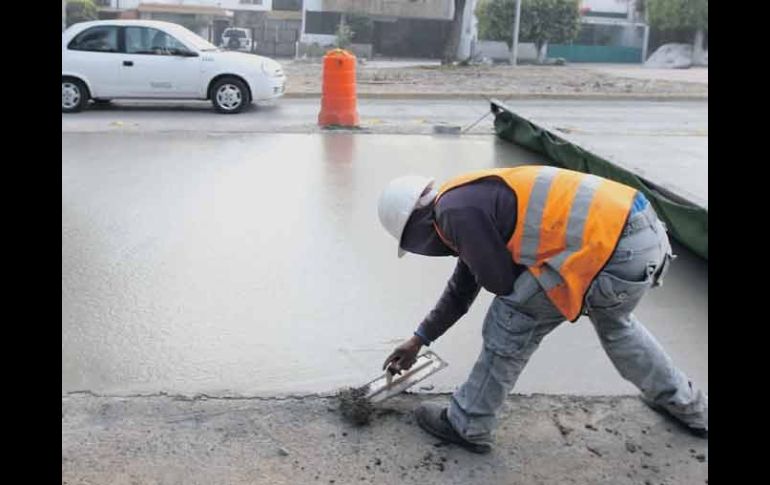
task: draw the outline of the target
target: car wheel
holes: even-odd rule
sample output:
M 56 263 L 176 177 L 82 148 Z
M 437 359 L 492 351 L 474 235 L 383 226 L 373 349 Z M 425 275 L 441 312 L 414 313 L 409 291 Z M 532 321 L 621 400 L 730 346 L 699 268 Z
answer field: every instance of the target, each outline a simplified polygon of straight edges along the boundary
M 247 87 L 241 80 L 234 78 L 223 78 L 216 82 L 212 88 L 211 93 L 211 101 L 216 111 L 226 114 L 233 114 L 241 112 L 247 106 L 251 103 L 250 95 Z
M 79 112 L 85 107 L 89 99 L 89 93 L 84 83 L 77 79 L 67 78 L 62 79 L 62 112 L 65 113 Z

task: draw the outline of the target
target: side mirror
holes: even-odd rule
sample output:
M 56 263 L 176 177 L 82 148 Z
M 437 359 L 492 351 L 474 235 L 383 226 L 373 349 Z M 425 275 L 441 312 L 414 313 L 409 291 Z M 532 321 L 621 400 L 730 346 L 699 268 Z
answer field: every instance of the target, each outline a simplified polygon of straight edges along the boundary
M 174 55 L 184 57 L 198 57 L 199 55 L 198 53 L 193 51 L 187 50 L 177 50 L 174 54 Z

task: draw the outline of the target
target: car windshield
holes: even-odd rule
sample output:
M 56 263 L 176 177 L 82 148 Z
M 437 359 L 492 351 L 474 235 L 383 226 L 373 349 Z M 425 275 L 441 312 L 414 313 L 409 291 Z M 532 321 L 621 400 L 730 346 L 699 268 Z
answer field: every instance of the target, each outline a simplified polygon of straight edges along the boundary
M 229 37 L 241 38 L 245 38 L 246 36 L 245 32 L 241 31 L 226 31 L 224 35 L 224 36 Z
M 169 32 L 183 42 L 200 51 L 215 51 L 219 50 L 218 48 L 193 32 L 181 26 L 177 25 L 169 29 Z

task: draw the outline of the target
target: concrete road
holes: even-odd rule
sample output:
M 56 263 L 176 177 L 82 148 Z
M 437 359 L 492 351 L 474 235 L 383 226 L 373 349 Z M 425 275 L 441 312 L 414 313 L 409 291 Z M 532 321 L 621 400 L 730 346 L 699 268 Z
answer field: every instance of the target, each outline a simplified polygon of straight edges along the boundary
M 638 399 L 629 397 L 511 396 L 502 408 L 495 449 L 489 455 L 476 455 L 431 437 L 415 425 L 411 411 L 423 399 L 445 405 L 449 396 L 400 396 L 385 402 L 370 425 L 356 428 L 342 420 L 332 399 L 317 398 L 283 399 L 183 399 L 160 396 L 124 398 L 105 398 L 79 394 L 62 397 L 62 484 L 294 485 L 409 484 L 432 485 L 541 485 L 562 484 L 585 485 L 702 485 L 708 483 L 708 441 L 690 436 L 645 407 Z
M 692 203 L 708 209 L 708 105 L 704 102 L 670 103 L 598 103 L 573 106 L 568 104 L 564 109 L 558 109 L 553 106 L 547 108 L 516 102 L 510 106 L 516 113 L 589 151 L 650 181 L 669 190 Z
M 121 101 L 105 107 L 94 107 L 78 114 L 62 115 L 62 133 L 102 132 L 154 132 L 163 131 L 249 133 L 256 132 L 320 132 L 316 124 L 320 101 L 315 98 L 300 99 L 281 99 L 268 104 L 260 104 L 239 115 L 221 115 L 213 112 L 208 102 L 175 102 Z M 513 109 L 556 125 L 571 126 L 577 122 L 591 129 L 604 129 L 609 135 L 621 132 L 626 134 L 685 135 L 708 137 L 708 106 L 706 102 L 601 101 L 549 100 L 516 100 L 505 103 Z M 468 128 L 489 112 L 489 103 L 485 98 L 469 100 L 392 100 L 360 99 L 358 104 L 362 128 L 373 133 L 431 133 L 433 125 L 444 123 Z M 471 129 L 467 133 L 484 134 L 493 133 L 491 114 Z
M 614 162 L 631 170 L 703 207 L 708 208 L 708 102 L 592 101 L 516 100 L 505 103 L 514 111 L 536 122 Z M 62 116 L 62 133 L 154 133 L 159 132 L 234 133 L 321 133 L 316 123 L 319 106 L 319 99 L 282 99 L 268 105 L 262 105 L 237 116 L 217 115 L 206 102 L 116 102 L 115 106 L 95 108 L 76 115 Z M 360 99 L 361 131 L 369 133 L 400 134 L 432 134 L 436 125 L 459 126 L 467 134 L 493 134 L 493 126 L 488 101 L 480 98 L 473 100 L 392 100 Z
M 164 131 L 245 133 L 262 132 L 320 132 L 316 122 L 321 101 L 314 98 L 299 99 L 284 99 L 251 107 L 248 111 L 237 115 L 220 115 L 213 112 L 209 102 L 148 102 L 122 101 L 106 107 L 94 107 L 79 114 L 62 116 L 62 133 L 103 132 L 153 132 Z M 380 133 L 430 133 L 434 124 L 449 123 L 467 126 L 489 113 L 489 103 L 484 99 L 461 101 L 380 100 L 359 99 L 361 126 L 364 130 Z M 491 114 L 486 120 L 475 127 L 474 133 L 492 133 Z
M 183 483 L 188 484 L 391 483 L 559 483 L 625 485 L 644 483 L 708 483 L 708 441 L 694 438 L 648 409 L 635 397 L 592 397 L 598 394 L 635 394 L 635 389 L 616 374 L 587 321 L 563 325 L 547 338 L 522 375 L 514 394 L 544 392 L 566 396 L 510 396 L 502 411 L 494 452 L 480 457 L 429 437 L 416 426 L 410 412 L 422 399 L 446 404 L 449 392 L 466 378 L 481 345 L 481 322 L 491 295 L 481 294 L 471 311 L 432 346 L 451 366 L 419 386 L 417 395 L 399 396 L 383 404 L 370 427 L 356 428 L 341 420 L 334 399 L 311 395 L 370 380 L 391 348 L 409 335 L 436 300 L 455 263 L 452 258 L 395 257 L 395 245 L 377 222 L 375 203 L 378 192 L 389 179 L 407 172 L 431 174 L 441 179 L 473 168 L 547 162 L 540 157 L 494 138 L 489 116 L 463 136 L 430 136 L 434 123 L 469 126 L 489 110 L 486 102 L 361 101 L 364 134 L 321 133 L 314 124 L 318 100 L 286 100 L 237 116 L 216 116 L 205 103 L 153 104 L 127 103 L 62 118 L 62 483 Z M 686 373 L 708 390 L 708 264 L 677 247 L 679 254 L 663 288 L 652 291 L 636 312 Z M 707 131 L 706 104 L 516 102 L 516 106 L 557 121 L 575 117 L 601 131 L 609 118 L 629 129 L 660 130 L 657 135 L 682 129 Z
M 464 171 L 493 166 L 544 162 L 541 158 L 488 135 L 468 136 L 244 133 L 224 134 L 225 126 L 240 121 L 244 126 L 263 115 L 260 111 L 240 117 L 213 116 L 204 110 L 163 113 L 140 110 L 93 112 L 63 118 L 62 169 L 62 392 L 85 390 L 106 394 L 169 393 L 224 395 L 270 395 L 333 391 L 341 386 L 364 383 L 377 374 L 386 353 L 410 334 L 438 297 L 455 264 L 452 258 L 395 257 L 395 244 L 380 227 L 376 215 L 377 194 L 390 178 L 410 172 L 429 174 L 441 180 Z M 708 271 L 704 262 L 681 250 L 664 287 L 651 293 L 637 312 L 687 374 L 708 389 Z M 517 393 L 626 394 L 636 392 L 614 370 L 587 320 L 564 325 L 547 339 L 522 376 Z M 481 346 L 480 328 L 491 295 L 481 294 L 470 313 L 431 347 L 451 364 L 429 383 L 434 391 L 450 391 L 465 379 Z M 95 133 L 78 133 L 73 124 L 119 117 L 154 125 L 165 122 L 174 132 L 154 133 L 150 130 L 102 129 Z M 220 126 L 218 130 L 205 130 L 206 123 Z

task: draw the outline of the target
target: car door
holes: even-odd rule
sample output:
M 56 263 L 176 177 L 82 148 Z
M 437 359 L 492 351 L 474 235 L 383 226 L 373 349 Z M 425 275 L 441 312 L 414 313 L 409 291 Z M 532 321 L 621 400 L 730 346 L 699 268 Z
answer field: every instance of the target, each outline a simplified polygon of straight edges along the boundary
M 66 47 L 66 52 L 63 58 L 63 72 L 83 78 L 88 84 L 91 91 L 91 96 L 97 98 L 106 98 L 118 95 L 120 88 L 118 81 L 120 73 L 119 29 L 117 26 L 102 25 L 89 28 L 74 37 Z
M 199 85 L 201 77 L 201 61 L 198 55 L 171 35 L 159 29 L 147 27 L 132 26 L 123 28 L 125 45 L 120 67 L 121 81 L 127 96 L 147 98 L 198 98 L 200 91 Z

